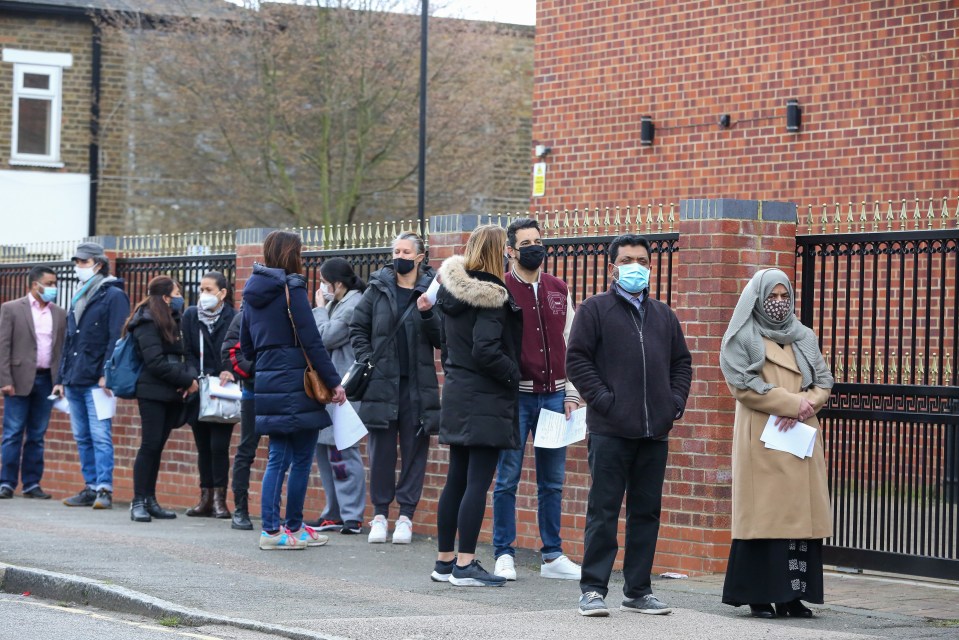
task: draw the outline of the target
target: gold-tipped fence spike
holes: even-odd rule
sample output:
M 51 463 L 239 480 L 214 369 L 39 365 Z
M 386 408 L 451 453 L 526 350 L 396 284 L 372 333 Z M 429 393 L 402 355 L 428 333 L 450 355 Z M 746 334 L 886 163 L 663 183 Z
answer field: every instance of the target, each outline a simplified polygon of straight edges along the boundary
M 883 383 L 884 366 L 883 361 L 883 354 L 882 350 L 877 350 L 876 358 L 875 371 L 876 381 L 879 383 Z
M 845 375 L 844 368 L 843 364 L 844 354 L 838 354 L 836 369 L 836 381 L 839 382 L 845 381 Z
M 824 235 L 827 231 L 828 219 L 828 205 L 824 203 L 820 206 L 822 207 L 821 218 L 821 222 L 822 232 Z
M 920 202 L 920 198 L 916 197 L 915 200 L 915 206 L 913 216 L 913 221 L 920 221 L 922 216 L 920 208 L 921 207 Z
M 866 229 L 867 219 L 866 201 L 864 198 L 861 202 L 860 217 L 859 216 L 860 226 L 860 231 L 865 233 Z
M 934 351 L 931 355 L 930 368 L 930 381 L 934 384 L 938 382 L 939 371 L 938 360 L 938 354 Z
M 566 229 L 569 229 L 571 225 L 570 226 L 569 210 L 565 208 L 563 216 L 563 222 L 562 227 Z
M 899 216 L 900 221 L 905 221 L 908 219 L 907 212 L 907 201 L 904 197 L 901 201 L 901 208 Z
M 848 202 L 847 215 L 847 220 L 848 228 L 851 232 L 854 222 L 854 204 L 851 200 Z
M 833 219 L 834 228 L 833 231 L 838 233 L 840 231 L 842 220 L 841 205 L 837 200 L 834 204 L 835 208 Z
M 625 229 L 628 233 L 632 221 L 631 212 L 631 206 L 627 205 L 625 209 L 625 216 L 624 223 Z
M 902 376 L 904 383 L 908 384 L 910 381 L 911 368 L 910 359 L 910 353 L 908 350 L 903 352 L 902 367 L 901 365 Z
M 862 382 L 867 383 L 872 382 L 870 375 L 871 371 L 870 358 L 870 350 L 864 350 L 863 353 L 862 364 L 861 368 Z
M 580 228 L 579 209 L 574 207 L 573 211 L 572 224 L 572 229 L 577 230 Z
M 812 234 L 814 233 L 815 220 L 815 216 L 812 204 L 807 205 L 808 221 L 809 233 Z
M 894 349 L 890 351 L 889 370 L 889 379 L 891 383 L 896 384 L 898 381 L 898 367 L 896 354 L 896 350 Z
M 652 212 L 653 208 L 653 203 L 647 203 L 646 211 L 646 215 L 645 226 L 644 231 L 648 233 L 652 227 L 653 221 L 653 216 Z
M 894 219 L 895 219 L 892 201 L 890 198 L 887 202 L 888 202 L 888 206 L 885 219 L 886 223 L 886 230 L 891 230 Z
M 849 363 L 849 367 L 848 371 L 849 375 L 849 381 L 853 382 L 857 381 L 857 350 L 851 350 L 851 355 Z
M 929 200 L 928 210 L 926 215 L 927 221 L 927 228 L 932 230 L 936 216 L 933 203 L 934 201 L 933 197 L 930 197 Z
M 881 222 L 880 201 L 876 199 L 873 214 L 873 231 L 878 231 L 879 223 Z
M 951 354 L 947 352 L 945 355 L 943 371 L 944 380 L 945 384 L 950 385 L 952 384 L 953 371 L 952 367 Z
M 659 202 L 658 207 L 658 212 L 656 221 L 657 225 L 657 231 L 661 233 L 665 221 L 664 212 L 664 204 Z
M 948 199 L 944 196 L 942 199 L 941 221 L 941 225 L 944 229 L 947 225 L 947 222 L 949 217 L 948 204 Z M 959 202 L 959 199 L 956 200 Z
M 915 368 L 915 372 L 916 382 L 920 384 L 924 382 L 923 378 L 925 373 L 924 355 L 921 351 L 917 355 L 917 360 Z
M 670 201 L 669 206 L 670 206 L 668 220 L 668 231 L 671 232 L 676 221 L 675 210 L 675 203 Z

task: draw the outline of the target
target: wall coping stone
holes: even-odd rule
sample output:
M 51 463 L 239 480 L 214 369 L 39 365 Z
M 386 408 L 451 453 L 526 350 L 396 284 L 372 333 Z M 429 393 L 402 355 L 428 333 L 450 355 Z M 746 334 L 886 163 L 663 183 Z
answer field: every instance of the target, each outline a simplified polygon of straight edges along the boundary
M 726 219 L 757 220 L 775 222 L 797 222 L 797 204 L 790 202 L 727 199 L 693 199 L 691 200 L 680 200 L 680 220 Z

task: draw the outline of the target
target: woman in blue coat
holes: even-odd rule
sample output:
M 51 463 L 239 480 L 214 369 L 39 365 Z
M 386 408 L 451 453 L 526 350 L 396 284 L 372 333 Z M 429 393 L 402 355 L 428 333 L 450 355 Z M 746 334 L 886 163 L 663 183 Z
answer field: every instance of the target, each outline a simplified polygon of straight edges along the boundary
M 244 288 L 240 342 L 243 355 L 256 363 L 255 393 L 256 433 L 269 436 L 269 456 L 261 493 L 262 529 L 259 545 L 261 549 L 297 549 L 325 544 L 329 539 L 303 523 L 303 505 L 319 430 L 331 426 L 331 420 L 323 405 L 309 398 L 304 391 L 304 375 L 308 359 L 323 381 L 333 392 L 333 403 L 342 404 L 346 399 L 340 380 L 325 348 L 313 318 L 302 269 L 300 235 L 275 230 L 267 236 L 263 248 L 265 265 L 256 264 L 252 275 Z M 279 515 L 283 482 L 289 468 L 285 527 Z

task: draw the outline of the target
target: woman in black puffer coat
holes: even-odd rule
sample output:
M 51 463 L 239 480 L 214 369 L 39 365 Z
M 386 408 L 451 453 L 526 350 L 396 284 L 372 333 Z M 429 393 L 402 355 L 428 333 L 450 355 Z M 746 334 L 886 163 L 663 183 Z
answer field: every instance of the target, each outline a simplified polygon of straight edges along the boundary
M 519 449 L 518 400 L 522 330 L 522 312 L 512 299 L 503 281 L 503 254 L 506 244 L 506 232 L 498 225 L 484 225 L 474 230 L 469 239 L 463 257 L 455 256 L 445 260 L 440 272 L 441 286 L 436 303 L 443 313 L 444 343 L 443 363 L 445 378 L 439 442 L 450 445 L 448 476 L 438 506 L 438 558 L 432 578 L 459 586 L 502 586 L 506 579 L 488 573 L 475 559 L 475 550 L 485 511 L 486 500 L 502 449 Z M 458 556 L 454 556 L 454 542 L 458 532 L 459 538 Z
M 141 420 L 141 442 L 134 464 L 134 498 L 131 504 L 131 520 L 148 523 L 153 518 L 164 519 L 175 518 L 177 514 L 161 507 L 156 500 L 156 485 L 162 452 L 170 433 L 186 421 L 186 398 L 198 390 L 197 371 L 186 363 L 185 350 L 180 329 L 180 313 L 183 307 L 183 300 L 177 283 L 168 276 L 158 276 L 149 283 L 147 297 L 136 306 L 124 330 L 132 335 L 144 365 L 137 382 L 136 393 Z

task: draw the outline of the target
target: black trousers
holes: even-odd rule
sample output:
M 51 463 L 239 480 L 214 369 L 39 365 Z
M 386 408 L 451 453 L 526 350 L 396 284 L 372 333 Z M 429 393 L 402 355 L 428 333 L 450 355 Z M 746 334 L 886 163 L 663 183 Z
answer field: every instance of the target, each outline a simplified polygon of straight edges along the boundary
M 251 466 L 256 456 L 256 452 L 261 438 L 255 433 L 255 401 L 251 399 L 241 399 L 241 433 L 239 445 L 234 459 L 232 488 L 236 502 L 242 497 L 244 501 L 245 510 L 245 498 L 248 493 L 249 487 Z
M 165 402 L 138 398 L 138 403 L 141 420 L 141 443 L 135 459 L 133 471 L 134 494 L 136 498 L 155 496 L 157 479 L 163 450 L 171 432 L 185 422 L 186 414 L 184 404 L 180 402 Z
M 501 450 L 489 447 L 471 447 L 451 445 L 450 450 L 447 480 L 438 504 L 437 523 L 439 552 L 453 552 L 457 531 L 459 535 L 459 553 L 475 554 L 478 537 L 485 514 L 487 498 L 496 469 Z
M 618 550 L 617 525 L 624 495 L 626 499 L 626 524 L 624 570 L 624 595 L 628 598 L 636 598 L 652 593 L 650 577 L 659 529 L 663 484 L 668 453 L 668 442 L 645 439 L 632 439 L 590 434 L 588 442 L 588 460 L 592 481 L 589 493 L 585 537 L 585 547 L 580 585 L 582 593 L 594 591 L 607 596 L 608 584 Z
M 197 450 L 197 463 L 201 488 L 227 487 L 228 483 L 230 466 L 229 451 L 234 425 L 208 422 L 198 422 L 192 429 Z
M 369 492 L 375 515 L 389 516 L 389 508 L 394 499 L 399 504 L 399 516 L 406 516 L 412 520 L 423 490 L 430 439 L 428 435 L 421 433 L 419 425 L 399 420 L 399 426 L 395 422 L 385 429 L 370 429 L 368 444 L 370 467 Z M 400 472 L 397 480 L 397 440 L 402 458 Z

